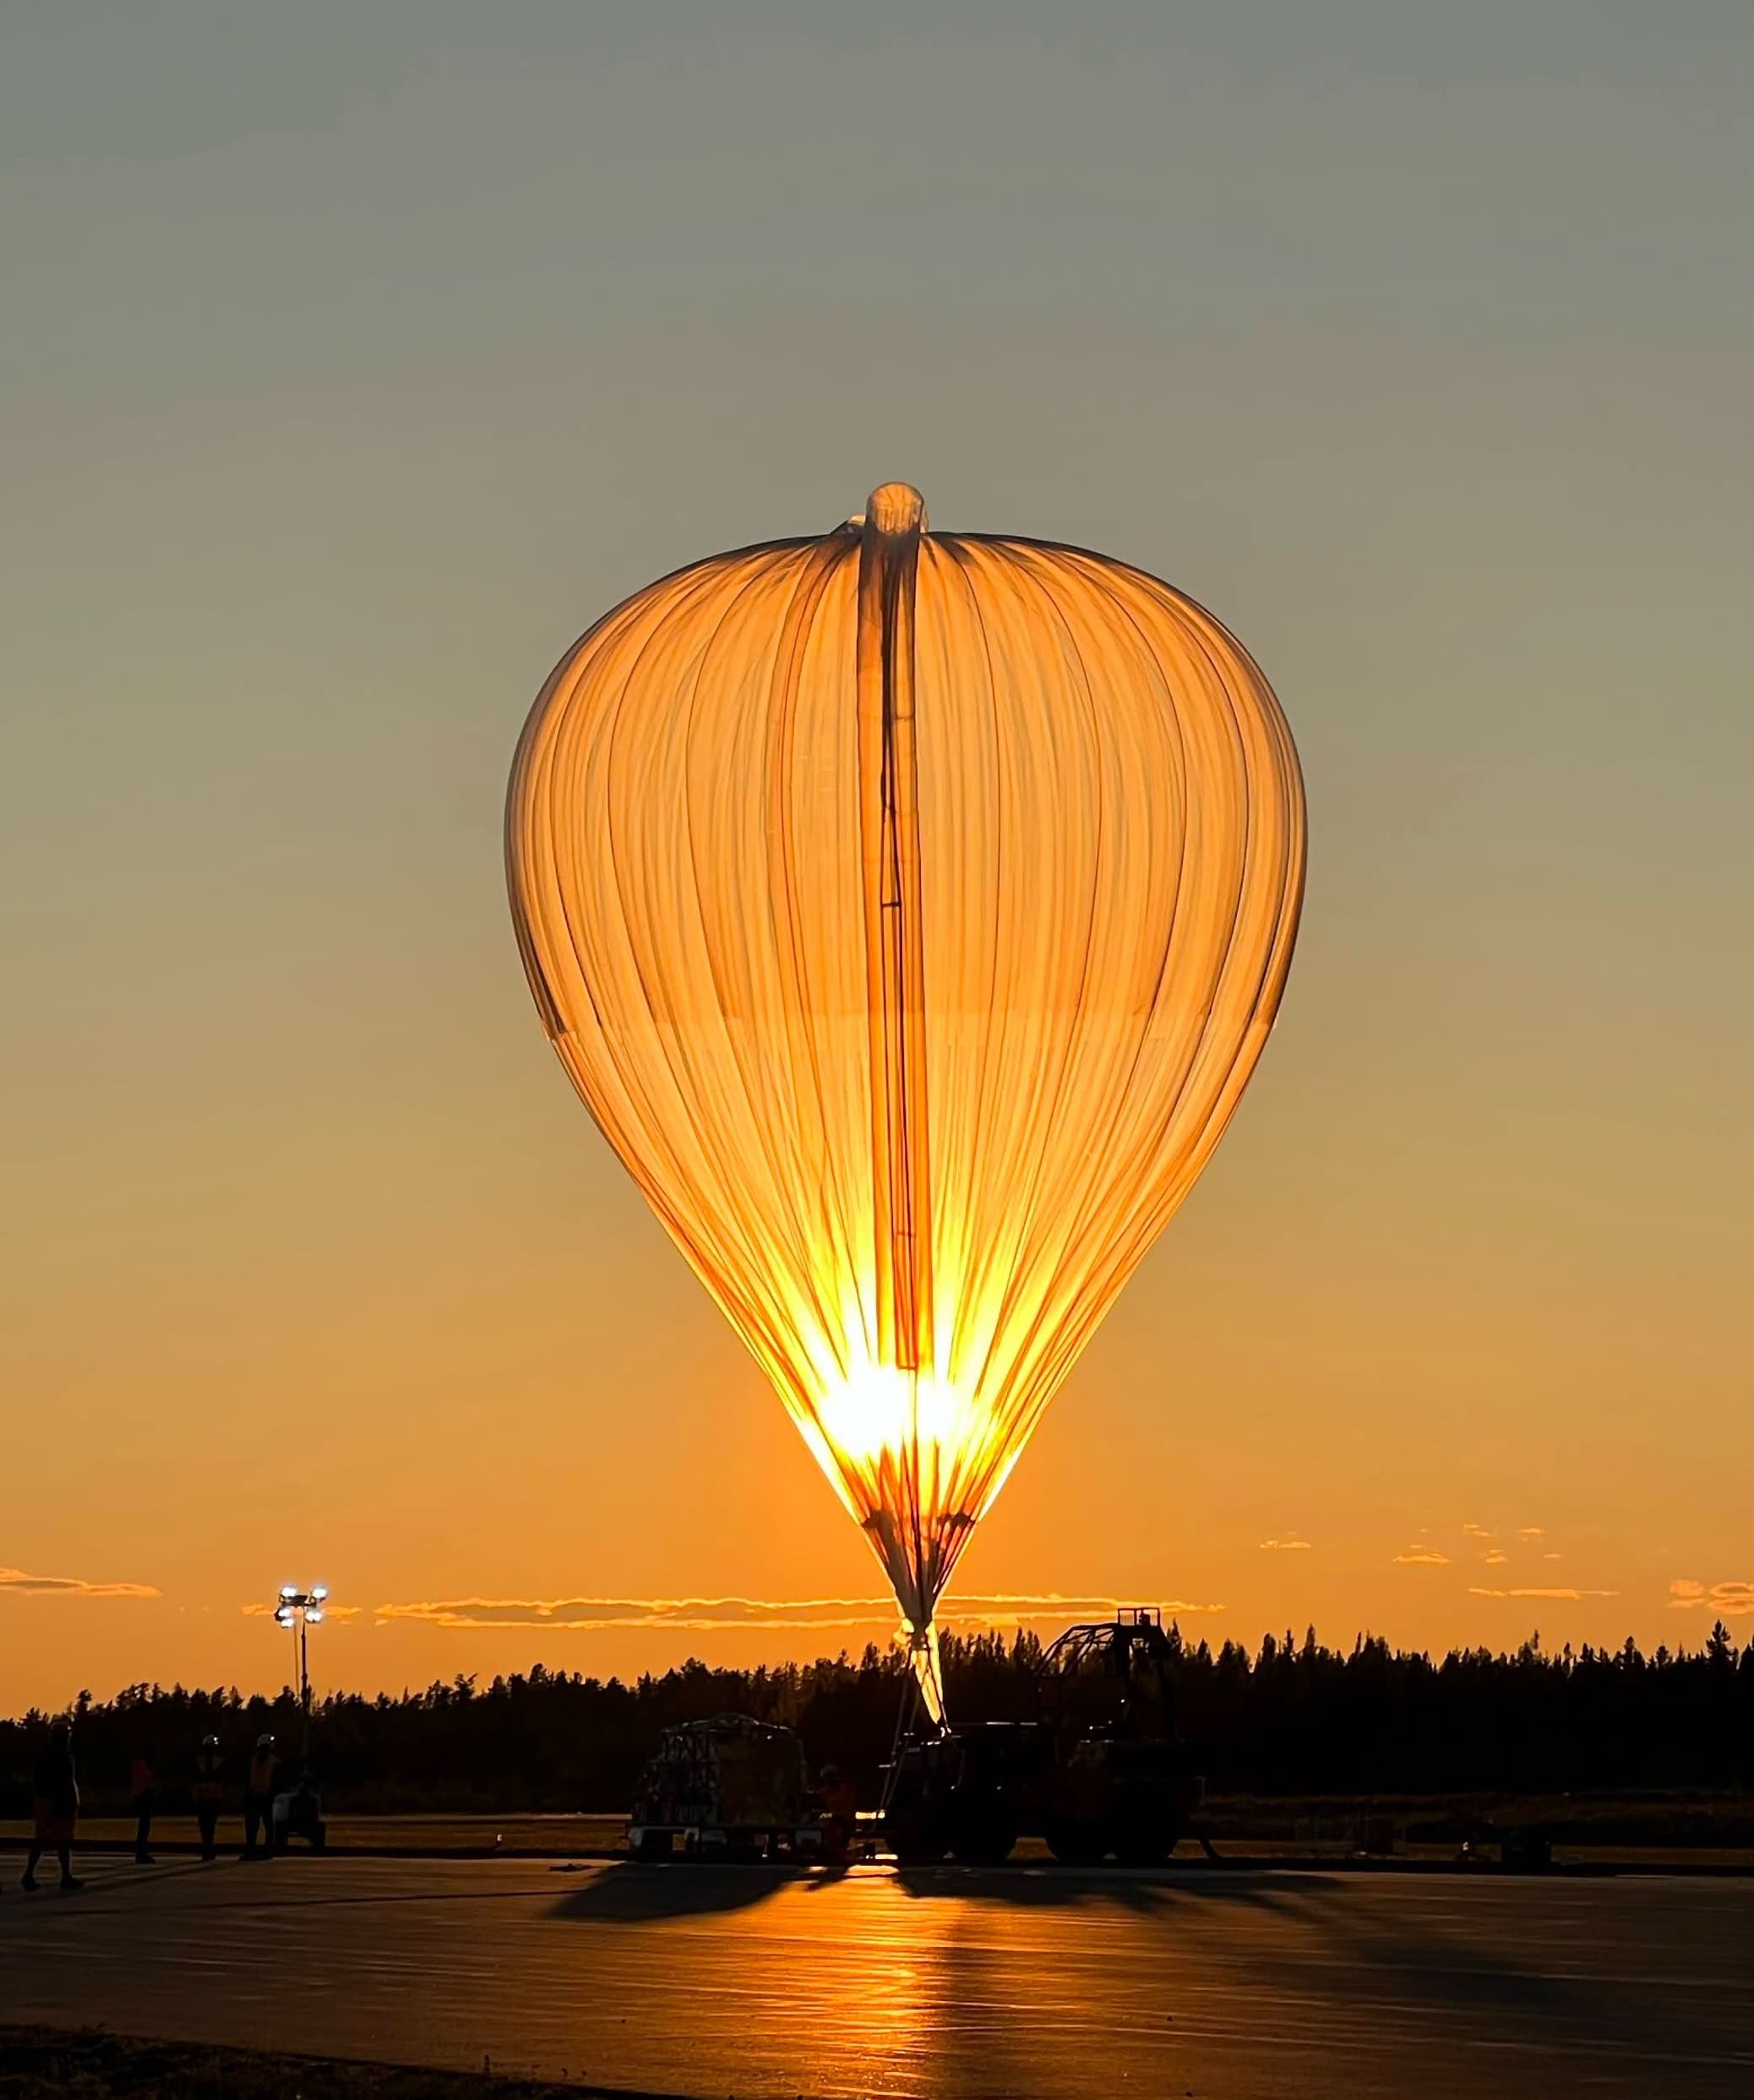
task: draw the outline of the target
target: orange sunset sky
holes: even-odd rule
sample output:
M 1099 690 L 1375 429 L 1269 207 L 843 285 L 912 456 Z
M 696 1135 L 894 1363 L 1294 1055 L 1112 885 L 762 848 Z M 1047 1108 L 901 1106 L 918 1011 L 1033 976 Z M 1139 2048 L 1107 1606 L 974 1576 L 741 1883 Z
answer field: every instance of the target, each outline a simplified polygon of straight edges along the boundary
M 388 0 L 369 10 L 36 10 L 0 67 L 5 643 L 1 804 L 0 1710 L 148 1679 L 278 1686 L 290 1655 L 258 1607 L 283 1579 L 325 1579 L 346 1611 L 313 1639 L 319 1684 L 381 1688 L 544 1663 L 598 1672 L 821 1652 L 888 1635 L 883 1578 L 798 1437 L 591 1125 L 542 1036 L 512 942 L 500 861 L 503 789 L 517 730 L 553 659 L 598 613 L 660 573 L 725 546 L 828 528 L 890 477 L 918 483 L 937 524 L 1083 543 L 1152 570 L 1212 607 L 1261 661 L 1297 734 L 1310 791 L 1310 881 L 1280 1026 L 1218 1157 L 1072 1376 L 957 1573 L 943 1617 L 1054 1626 L 1087 1601 L 1162 1601 L 1208 1639 L 1370 1628 L 1415 1645 L 1701 1639 L 1716 1612 L 1754 1634 L 1748 1257 L 1750 986 L 1747 361 L 1754 320 L 1743 223 L 1754 40 L 1742 9 L 1463 8 L 999 5 L 499 9 Z

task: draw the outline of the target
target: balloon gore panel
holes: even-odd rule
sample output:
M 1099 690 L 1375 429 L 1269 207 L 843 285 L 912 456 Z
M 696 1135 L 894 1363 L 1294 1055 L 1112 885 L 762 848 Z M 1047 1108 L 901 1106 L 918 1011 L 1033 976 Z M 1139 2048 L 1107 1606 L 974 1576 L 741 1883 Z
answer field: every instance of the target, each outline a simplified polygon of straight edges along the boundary
M 1127 565 L 1059 545 L 929 532 L 918 494 L 893 483 L 825 538 L 768 543 L 700 563 L 643 590 L 606 616 L 562 659 L 531 712 L 511 776 L 506 839 L 513 913 L 529 981 L 557 1053 L 612 1146 L 772 1384 L 892 1582 L 935 1711 L 934 1607 L 957 1559 L 1081 1350 L 1212 1154 L 1266 1041 L 1288 973 L 1303 887 L 1302 784 L 1288 726 L 1260 669 L 1219 622 L 1174 589 Z

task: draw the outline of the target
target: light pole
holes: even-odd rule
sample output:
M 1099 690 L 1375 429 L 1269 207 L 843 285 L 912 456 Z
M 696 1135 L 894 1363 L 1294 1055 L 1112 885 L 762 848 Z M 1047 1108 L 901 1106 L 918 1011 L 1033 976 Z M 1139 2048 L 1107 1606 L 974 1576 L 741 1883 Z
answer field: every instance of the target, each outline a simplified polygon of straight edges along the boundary
M 308 1590 L 300 1590 L 296 1585 L 281 1585 L 274 1616 L 277 1625 L 292 1630 L 302 1724 L 301 1764 L 308 1771 L 311 1699 L 308 1658 L 308 1628 L 322 1623 L 328 1591 L 326 1585 L 313 1585 Z

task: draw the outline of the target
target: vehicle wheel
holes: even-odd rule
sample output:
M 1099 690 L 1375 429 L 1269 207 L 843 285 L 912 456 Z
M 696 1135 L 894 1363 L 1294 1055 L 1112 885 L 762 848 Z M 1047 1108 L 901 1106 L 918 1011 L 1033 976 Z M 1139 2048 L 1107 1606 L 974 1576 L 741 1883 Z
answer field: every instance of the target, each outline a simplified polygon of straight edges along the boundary
M 1045 1831 L 1046 1842 L 1054 1857 L 1062 1863 L 1076 1866 L 1092 1866 L 1101 1863 L 1109 1848 L 1107 1833 L 1100 1825 L 1069 1822 L 1050 1824 Z
M 1018 1835 L 1015 1821 L 1004 1814 L 992 1814 L 971 1819 L 956 1831 L 951 1848 L 956 1858 L 965 1863 L 989 1867 L 1001 1865 L 1010 1857 Z
M 1134 1867 L 1158 1867 L 1166 1863 L 1174 1850 L 1179 1833 L 1174 1825 L 1155 1824 L 1128 1827 L 1125 1826 L 1117 1833 L 1114 1850 L 1119 1863 Z
M 933 1865 L 942 1862 L 950 1849 L 939 1835 L 922 1821 L 910 1816 L 893 1819 L 885 1826 L 883 1835 L 900 1867 Z
M 635 1849 L 635 1858 L 650 1863 L 667 1861 L 673 1856 L 673 1835 L 669 1831 L 643 1831 Z

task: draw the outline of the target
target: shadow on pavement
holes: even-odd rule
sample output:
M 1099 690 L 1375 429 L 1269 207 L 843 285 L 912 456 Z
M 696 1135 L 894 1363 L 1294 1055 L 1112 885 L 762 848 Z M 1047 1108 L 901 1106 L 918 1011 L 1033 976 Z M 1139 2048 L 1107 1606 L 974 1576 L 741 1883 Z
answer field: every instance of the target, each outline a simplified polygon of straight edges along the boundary
M 6 1873 L 7 1862 L 0 1855 L 0 1889 L 8 1901 L 2 1916 L 30 1916 L 34 1906 L 42 1909 L 57 1904 L 88 1906 L 122 1895 L 139 1894 L 144 1897 L 170 1882 L 218 1878 L 225 1862 L 206 1863 L 195 1859 L 149 1865 L 79 1857 L 74 1863 L 80 1886 L 65 1895 L 57 1886 L 57 1870 L 51 1867 L 41 1872 L 37 1890 L 22 1890 L 16 1869 Z M 20 1900 L 15 1909 L 9 1900 L 16 1895 Z
M 951 1865 L 897 1868 L 896 1879 L 909 1896 L 922 1900 L 975 1899 L 1029 1907 L 1114 1906 L 1149 1915 L 1186 1905 L 1232 1904 L 1265 1909 L 1286 1909 L 1307 1890 L 1331 1890 L 1338 1885 L 1331 1877 L 1301 1874 L 1294 1879 L 1267 1870 L 1224 1872 L 1201 1870 L 1193 1874 L 1125 1872 L 1021 1866 L 969 1870 Z
M 1359 1978 L 1367 1978 L 1378 2021 L 1391 2025 L 1408 2005 L 1500 2051 L 1528 2047 L 1551 2051 L 1572 2065 L 1572 2076 L 1656 2080 L 1637 2086 L 1641 2093 L 1680 2092 L 1683 2075 L 1713 2069 L 1713 2051 L 1746 2052 L 1746 2032 L 1739 2021 L 1713 2034 L 1725 2002 L 1661 1987 L 1654 1977 L 1634 1974 L 1591 1975 L 1575 1961 L 1575 1923 L 1518 1903 L 1508 1933 L 1497 1917 L 1483 1919 L 1473 1933 L 1466 1909 L 1423 1916 L 1400 1905 L 1387 1914 L 1342 1883 L 1340 1900 L 1297 1906 L 1300 1923 L 1318 1936 L 1326 1959 L 1312 1962 L 1302 1949 L 1250 1945 L 1234 1957 L 1256 1978 L 1263 2005 L 1310 1990 L 1348 2007 L 1357 2003 Z M 1635 1972 L 1647 1966 L 1642 1949 L 1631 1955 Z M 1480 1928 L 1495 1930 L 1490 1941 L 1479 1936 Z
M 1277 1910 L 1336 1885 L 1329 1877 L 1299 1874 L 1294 1883 L 1268 1871 L 1165 1875 L 1022 1866 L 980 1869 L 950 1864 L 895 1869 L 892 1880 L 909 1898 L 924 1901 L 1000 1902 L 1021 1907 L 1057 1908 L 1107 1906 L 1148 1915 L 1184 1906 L 1229 1905 Z M 842 1885 L 849 1878 L 844 1870 L 772 1866 L 623 1862 L 607 1866 L 556 1901 L 554 1915 L 577 1920 L 624 1923 L 733 1912 L 756 1906 L 788 1885 L 815 1896 Z
M 557 1901 L 553 1916 L 586 1923 L 636 1923 L 694 1915 L 726 1913 L 756 1906 L 787 1885 L 807 1878 L 804 1870 L 784 1867 L 641 1863 L 627 1861 L 610 1865 Z
M 1361 2023 L 1359 2045 L 1415 2054 L 1436 2037 L 1448 2048 L 1461 2036 L 1484 2054 L 1528 2048 L 1571 2062 L 1573 2077 L 1608 2081 L 1616 2092 L 1676 2093 L 1751 2066 L 1749 2024 L 1733 1994 L 1688 1992 L 1647 1975 L 1648 1951 L 1636 1943 L 1603 1963 L 1609 1973 L 1589 1975 L 1577 1958 L 1577 1921 L 1550 1884 L 1496 1884 L 1452 1892 L 1454 1885 L 1394 1890 L 1354 1877 L 1272 1869 L 1131 1873 L 1018 1866 L 983 1870 L 942 1867 L 900 1868 L 895 1879 L 911 1899 L 947 1907 L 946 1899 L 1043 1911 L 1117 1910 L 1147 1926 L 1249 1916 L 1248 1928 L 1201 1942 L 1221 1951 L 1226 1968 L 1250 1979 L 1266 2035 L 1283 2015 L 1294 2033 L 1311 2005 L 1328 2019 Z

